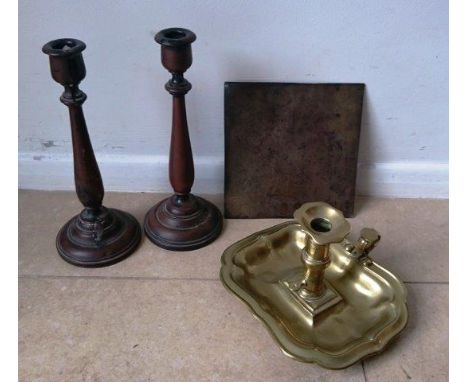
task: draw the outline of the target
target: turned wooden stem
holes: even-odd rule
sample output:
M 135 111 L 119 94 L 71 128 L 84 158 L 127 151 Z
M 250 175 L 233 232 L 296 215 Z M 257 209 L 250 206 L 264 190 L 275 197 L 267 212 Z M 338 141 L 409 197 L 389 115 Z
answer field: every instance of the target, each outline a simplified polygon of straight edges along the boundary
M 195 40 L 196 36 L 190 31 L 179 28 L 174 28 L 159 32 L 154 38 L 161 46 L 161 58 L 163 66 L 172 74 L 172 78 L 166 83 L 165 88 L 173 97 L 172 131 L 170 148 L 169 169 L 169 176 L 171 184 L 176 194 L 183 195 L 189 194 L 194 181 L 194 171 L 193 158 L 187 122 L 185 103 L 185 95 L 191 88 L 191 83 L 184 78 L 184 72 L 192 65 L 192 58 L 191 43 Z
M 169 177 L 172 186 L 176 194 L 188 194 L 191 190 L 194 180 L 194 169 L 193 158 L 189 134 L 187 122 L 184 95 L 180 96 L 173 96 L 173 115 L 171 143 L 170 147 L 169 170 Z
M 102 179 L 89 136 L 81 105 L 69 105 L 69 110 L 71 127 L 73 150 L 75 186 L 77 195 L 82 204 L 87 208 L 98 209 L 102 206 L 102 202 L 104 195 L 104 189 Z
M 92 215 L 97 215 L 102 206 L 102 202 L 104 195 L 104 188 L 99 168 L 94 153 L 88 132 L 82 108 L 82 104 L 86 101 L 86 94 L 79 89 L 79 84 L 81 80 L 74 80 L 74 83 L 63 83 L 65 90 L 59 100 L 69 108 L 74 162 L 74 167 L 75 187 L 78 198 L 86 209 L 86 213 L 91 212 Z M 84 78 L 85 71 L 83 62 L 82 78 Z

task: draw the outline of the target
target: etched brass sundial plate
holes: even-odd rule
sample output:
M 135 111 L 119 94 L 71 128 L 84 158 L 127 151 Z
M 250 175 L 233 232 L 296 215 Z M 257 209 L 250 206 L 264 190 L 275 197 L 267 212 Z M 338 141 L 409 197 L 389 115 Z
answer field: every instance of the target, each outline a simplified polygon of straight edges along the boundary
M 220 277 L 225 286 L 249 306 L 255 316 L 264 323 L 285 354 L 300 361 L 313 362 L 330 369 L 345 368 L 365 357 L 382 351 L 389 341 L 403 330 L 407 323 L 406 288 L 398 278 L 365 255 L 357 256 L 352 250 L 351 244 L 347 239 L 329 245 L 329 264 L 324 273 L 324 281 L 328 293 L 321 310 L 314 312 L 315 306 L 304 301 L 294 289 L 304 269 L 301 256 L 307 243 L 309 232 L 298 222 L 286 222 L 248 236 L 226 249 L 223 255 Z

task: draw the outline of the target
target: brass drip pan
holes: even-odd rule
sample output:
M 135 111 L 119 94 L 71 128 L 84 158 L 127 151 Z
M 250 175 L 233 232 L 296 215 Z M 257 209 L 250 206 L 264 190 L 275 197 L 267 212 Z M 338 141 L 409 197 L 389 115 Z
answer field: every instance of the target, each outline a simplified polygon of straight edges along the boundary
M 326 368 L 335 369 L 345 368 L 365 357 L 382 351 L 391 339 L 403 330 L 407 322 L 406 289 L 401 281 L 391 273 L 371 260 L 365 252 L 353 250 L 358 247 L 359 242 L 354 245 L 346 239 L 338 243 L 329 244 L 329 264 L 324 273 L 324 284 L 333 301 L 329 299 L 322 305 L 323 309 L 314 311 L 315 306 L 310 304 L 290 287 L 301 280 L 304 269 L 304 263 L 301 257 L 310 238 L 310 232 L 301 224 L 294 222 L 286 222 L 248 236 L 226 249 L 223 255 L 220 277 L 225 286 L 249 306 L 255 316 L 263 322 L 286 355 L 304 362 L 314 362 Z

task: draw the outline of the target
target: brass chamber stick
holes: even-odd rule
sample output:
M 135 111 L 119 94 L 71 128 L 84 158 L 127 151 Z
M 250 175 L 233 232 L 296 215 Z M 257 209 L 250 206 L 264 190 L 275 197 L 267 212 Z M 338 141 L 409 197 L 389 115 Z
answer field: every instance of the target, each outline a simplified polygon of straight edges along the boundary
M 407 322 L 406 289 L 399 279 L 370 259 L 369 254 L 381 237 L 374 229 L 364 228 L 359 239 L 354 243 L 347 239 L 351 226 L 340 211 L 325 203 L 316 202 L 303 204 L 294 214 L 295 221 L 281 224 L 256 233 L 234 244 L 223 253 L 220 277 L 224 285 L 251 308 L 255 316 L 265 323 L 285 354 L 304 362 L 315 362 L 327 368 L 336 369 L 347 367 L 366 356 L 380 352 L 393 337 L 403 330 Z

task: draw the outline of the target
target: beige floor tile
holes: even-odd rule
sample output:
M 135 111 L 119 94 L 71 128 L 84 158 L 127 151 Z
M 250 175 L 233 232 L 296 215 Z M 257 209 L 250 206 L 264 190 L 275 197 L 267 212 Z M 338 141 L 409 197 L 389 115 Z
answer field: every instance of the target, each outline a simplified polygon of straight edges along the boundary
M 448 305 L 449 289 L 448 285 L 438 284 L 409 284 L 408 289 L 409 321 L 408 326 L 398 339 L 382 354 L 364 362 L 367 382 L 397 382 L 401 381 L 428 382 L 439 382 L 448 380 L 449 351 L 448 347 L 449 321 Z
M 245 236 L 283 221 L 285 219 L 225 220 L 225 227 L 221 236 L 210 246 L 194 251 L 181 253 L 166 251 L 155 246 L 145 238 L 137 252 L 122 262 L 106 268 L 84 269 L 67 264 L 56 253 L 54 240 L 59 228 L 71 217 L 80 211 L 80 205 L 73 192 L 53 192 L 21 191 L 19 199 L 19 272 L 23 275 L 127 276 L 138 277 L 217 279 L 220 256 L 226 247 Z M 357 236 L 361 227 L 368 226 L 376 228 L 382 235 L 382 241 L 373 253 L 375 260 L 407 281 L 448 281 L 448 201 L 442 200 L 360 198 L 357 203 L 356 216 L 351 222 L 353 227 L 353 237 Z M 145 212 L 157 201 L 161 199 L 161 195 L 142 193 L 107 193 L 104 201 L 106 205 L 123 209 L 134 214 L 142 223 Z M 222 206 L 222 196 L 208 197 L 217 204 Z
M 351 222 L 353 229 L 353 236 L 357 237 L 361 228 L 365 226 L 373 227 L 381 233 L 382 239 L 372 255 L 375 261 L 397 274 L 405 281 L 429 281 L 448 282 L 448 251 L 449 231 L 448 200 L 412 199 L 391 199 L 359 198 L 357 203 L 356 216 Z
M 80 204 L 73 192 L 54 192 L 20 191 L 19 202 L 19 275 L 49 275 L 146 277 L 218 279 L 221 255 L 227 246 L 256 231 L 284 221 L 280 219 L 246 220 L 225 220 L 223 232 L 219 238 L 209 246 L 198 250 L 187 252 L 172 252 L 157 247 L 144 237 L 138 250 L 127 259 L 110 267 L 87 269 L 70 265 L 59 257 L 55 248 L 55 238 L 58 231 L 64 223 L 81 209 Z M 107 193 L 104 201 L 104 205 L 125 210 L 133 214 L 142 224 L 145 213 L 153 204 L 162 199 L 162 195 L 143 193 Z M 207 197 L 221 208 L 223 201 L 221 195 Z
M 314 365 L 297 362 L 283 355 L 261 323 L 254 319 L 245 306 L 230 294 L 216 281 L 187 281 L 79 278 L 28 278 L 20 278 L 19 299 L 19 333 L 20 381 L 72 382 L 77 381 L 107 382 L 118 381 L 287 381 L 330 381 L 365 382 L 361 364 L 341 371 L 329 371 Z

